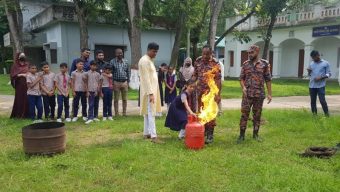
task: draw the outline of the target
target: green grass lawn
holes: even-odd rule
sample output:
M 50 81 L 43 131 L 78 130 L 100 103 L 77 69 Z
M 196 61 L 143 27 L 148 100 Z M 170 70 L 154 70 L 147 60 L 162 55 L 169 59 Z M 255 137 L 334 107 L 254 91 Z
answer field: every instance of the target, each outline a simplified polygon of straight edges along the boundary
M 309 95 L 308 85 L 309 81 L 308 80 L 290 79 L 273 79 L 272 85 L 273 93 L 273 97 L 286 96 L 305 96 Z M 242 98 L 241 91 L 239 81 L 235 79 L 229 79 L 223 82 L 222 98 L 226 99 L 231 98 Z M 0 95 L 13 95 L 14 91 L 11 85 L 7 85 L 9 79 L 9 75 L 0 75 Z M 328 95 L 340 94 L 340 89 L 339 85 L 337 81 L 334 80 L 327 82 L 326 93 Z M 129 99 L 134 100 L 138 100 L 138 91 L 134 90 L 130 90 L 128 95 Z
M 333 146 L 340 141 L 339 129 L 340 121 L 340 116 L 333 116 L 329 118 L 319 117 L 313 117 L 307 110 L 264 110 L 265 124 L 261 127 L 260 134 L 265 142 L 259 143 L 251 139 L 251 128 L 248 129 L 245 143 L 240 145 L 235 144 L 238 133 L 238 127 L 240 112 L 236 111 L 225 111 L 223 116 L 218 119 L 218 125 L 215 131 L 215 142 L 199 151 L 192 151 L 185 148 L 183 143 L 176 138 L 177 134 L 163 127 L 164 117 L 157 120 L 158 133 L 166 143 L 162 145 L 152 144 L 149 140 L 142 140 L 142 117 L 135 117 L 119 118 L 112 122 L 101 122 L 87 126 L 80 122 L 66 125 L 67 129 L 67 148 L 66 153 L 52 157 L 27 157 L 22 153 L 21 128 L 31 122 L 27 120 L 19 121 L 0 117 L 0 191 L 243 191 L 338 191 L 340 187 L 340 154 L 328 159 L 306 158 L 299 157 L 297 153 L 302 152 L 307 146 Z

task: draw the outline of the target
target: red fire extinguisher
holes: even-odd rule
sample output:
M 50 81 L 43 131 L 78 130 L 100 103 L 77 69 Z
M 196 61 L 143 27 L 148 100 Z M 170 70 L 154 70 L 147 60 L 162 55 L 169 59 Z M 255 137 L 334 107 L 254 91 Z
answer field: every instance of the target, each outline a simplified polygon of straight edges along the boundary
M 187 148 L 198 150 L 204 147 L 204 126 L 198 122 L 198 118 L 197 117 L 192 115 L 188 115 L 188 122 L 185 128 L 185 144 Z

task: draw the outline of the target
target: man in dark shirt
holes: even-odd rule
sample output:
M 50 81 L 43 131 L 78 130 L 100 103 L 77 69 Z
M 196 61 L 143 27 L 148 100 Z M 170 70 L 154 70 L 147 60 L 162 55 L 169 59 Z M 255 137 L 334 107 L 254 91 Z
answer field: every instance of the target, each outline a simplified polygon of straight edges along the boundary
M 80 58 L 77 58 L 73 60 L 70 70 L 69 74 L 71 75 L 71 73 L 77 69 L 76 65 L 80 59 L 81 60 L 84 61 L 84 67 L 83 69 L 85 72 L 89 70 L 90 68 L 90 59 L 89 61 L 90 53 L 90 49 L 88 48 L 82 48 L 81 50 L 81 54 Z
M 210 88 L 208 82 L 207 73 L 212 73 L 214 78 L 215 84 L 219 91 L 215 97 L 215 101 L 217 106 L 221 99 L 220 97 L 221 91 L 221 70 L 217 60 L 212 57 L 212 49 L 210 45 L 205 45 L 202 49 L 202 56 L 197 58 L 194 64 L 194 72 L 192 78 L 193 80 L 197 80 L 197 87 L 195 93 L 196 97 L 194 103 L 197 113 L 202 113 L 202 106 L 204 106 L 202 99 L 204 94 L 210 92 Z M 216 117 L 208 122 L 204 124 L 205 130 L 205 144 L 209 144 L 213 142 L 214 129 L 216 125 Z M 217 112 L 216 115 L 217 117 Z
M 115 115 L 118 116 L 119 114 L 119 101 L 120 95 L 122 95 L 123 111 L 123 116 L 126 116 L 127 100 L 128 85 L 130 78 L 130 70 L 128 64 L 124 62 L 123 57 L 123 50 L 119 48 L 118 47 L 115 51 L 115 53 L 116 57 L 110 61 L 110 65 L 112 66 L 113 82 L 114 98 L 114 107 Z
M 265 98 L 265 92 L 264 83 L 266 83 L 268 94 L 267 98 L 269 104 L 272 100 L 271 91 L 271 81 L 270 64 L 265 60 L 259 58 L 259 47 L 253 44 L 248 50 L 248 54 L 249 60 L 245 61 L 242 66 L 240 77 L 240 82 L 243 93 L 242 103 L 241 108 L 241 114 L 242 112 L 240 123 L 240 135 L 237 141 L 239 143 L 243 142 L 245 138 L 245 132 L 247 127 L 247 123 L 251 109 L 253 113 L 253 138 L 260 141 L 258 134 L 260 126 L 261 114 L 262 110 L 263 102 Z
M 110 64 L 104 60 L 105 58 L 104 51 L 102 50 L 97 50 L 96 53 L 95 57 L 95 61 L 97 64 L 97 72 L 99 72 L 101 74 L 104 70 L 106 65 Z

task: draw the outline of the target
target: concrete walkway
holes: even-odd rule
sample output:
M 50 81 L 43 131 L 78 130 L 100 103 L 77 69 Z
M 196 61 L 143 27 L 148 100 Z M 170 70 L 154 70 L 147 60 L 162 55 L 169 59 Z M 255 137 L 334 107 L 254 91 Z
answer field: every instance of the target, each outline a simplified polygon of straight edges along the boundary
M 310 100 L 309 96 L 293 96 L 289 97 L 274 97 L 270 104 L 264 103 L 264 108 L 269 109 L 290 109 L 299 109 L 303 108 L 310 109 Z M 11 113 L 12 105 L 13 107 L 14 96 L 6 95 L 0 95 L 0 114 L 7 114 Z M 326 96 L 326 100 L 328 103 L 330 113 L 340 113 L 340 95 L 332 95 L 330 96 Z M 241 103 L 241 99 L 222 99 L 222 105 L 224 110 L 229 109 L 240 109 Z M 138 115 L 139 113 L 138 102 L 134 100 L 130 100 L 132 101 L 128 101 L 128 115 Z M 99 114 L 101 114 L 102 108 L 102 101 L 100 101 L 100 105 Z M 163 111 L 166 111 L 166 107 L 163 107 Z M 320 105 L 318 101 L 317 101 L 318 108 Z M 120 112 L 121 110 L 121 102 L 120 104 Z M 71 98 L 70 105 L 72 103 Z

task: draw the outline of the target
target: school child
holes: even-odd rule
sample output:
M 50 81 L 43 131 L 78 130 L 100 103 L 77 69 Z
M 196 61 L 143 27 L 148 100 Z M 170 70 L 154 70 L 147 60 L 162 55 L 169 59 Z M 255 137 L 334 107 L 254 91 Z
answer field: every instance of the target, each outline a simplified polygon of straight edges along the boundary
M 55 85 L 56 88 L 58 92 L 57 97 L 58 108 L 57 115 L 57 122 L 62 122 L 62 115 L 63 109 L 64 107 L 65 121 L 67 122 L 71 122 L 71 119 L 69 115 L 69 87 L 71 79 L 67 72 L 68 71 L 68 67 L 66 63 L 61 63 L 60 66 L 60 73 L 56 74 L 54 81 Z
M 55 108 L 56 104 L 55 91 L 55 86 L 54 81 L 55 77 L 55 73 L 51 72 L 49 66 L 48 62 L 45 61 L 41 63 L 42 69 L 42 94 L 43 102 L 45 117 L 46 120 L 50 120 L 48 119 L 54 120 L 55 116 Z
M 112 121 L 113 120 L 112 115 L 112 106 L 113 88 L 113 79 L 111 71 L 112 71 L 112 67 L 109 65 L 107 65 L 104 69 L 104 73 L 102 73 L 101 77 L 102 87 L 103 105 L 103 121 L 106 121 L 107 119 Z
M 183 92 L 174 99 L 169 108 L 165 123 L 165 127 L 167 127 L 175 131 L 180 131 L 179 136 L 178 134 L 179 139 L 183 139 L 185 135 L 185 127 L 188 121 L 187 122 L 187 117 L 190 113 L 190 115 L 195 115 L 191 108 L 192 106 L 192 96 L 195 89 L 195 85 L 196 81 L 190 80 L 186 82 Z
M 73 96 L 73 117 L 72 122 L 76 122 L 78 119 L 77 115 L 78 115 L 79 106 L 79 102 L 81 99 L 82 111 L 82 116 L 84 121 L 87 121 L 87 103 L 85 85 L 84 78 L 84 74 L 85 72 L 83 71 L 84 61 L 82 60 L 78 60 L 76 64 L 77 69 L 71 73 L 71 85 Z
M 165 82 L 166 87 L 165 88 L 165 103 L 167 104 L 168 110 L 171 103 L 176 97 L 177 94 L 176 89 L 176 74 L 174 73 L 174 69 L 173 67 L 169 67 L 166 75 Z
M 96 71 L 97 69 L 97 64 L 94 60 L 90 62 L 90 71 L 86 72 L 84 76 L 84 80 L 85 80 L 87 94 L 89 106 L 88 115 L 88 119 L 85 123 L 85 124 L 89 124 L 93 122 L 94 120 L 99 122 L 98 115 L 99 96 L 101 92 L 101 75 Z
M 31 65 L 29 69 L 29 73 L 28 73 L 26 78 L 27 86 L 28 88 L 27 93 L 29 104 L 29 114 L 34 123 L 38 123 L 43 122 L 42 119 L 43 108 L 42 105 L 41 93 L 42 75 L 37 73 L 37 66 L 35 65 Z M 37 110 L 37 115 L 36 117 L 35 111 L 35 107 Z

